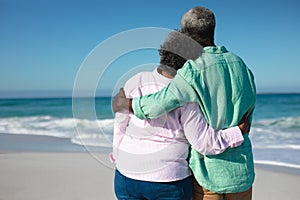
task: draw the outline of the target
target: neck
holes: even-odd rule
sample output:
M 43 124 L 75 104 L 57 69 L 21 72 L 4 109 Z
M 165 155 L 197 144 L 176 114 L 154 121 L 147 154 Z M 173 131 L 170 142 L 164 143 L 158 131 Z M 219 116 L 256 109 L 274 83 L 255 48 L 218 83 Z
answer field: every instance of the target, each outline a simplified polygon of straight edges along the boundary
M 171 75 L 167 72 L 162 70 L 161 73 L 161 75 L 165 76 L 167 78 L 172 79 L 175 77 Z
M 177 73 L 177 71 L 173 68 L 166 65 L 160 64 L 157 69 L 160 74 L 168 78 L 173 78 Z
M 210 41 L 212 42 L 209 42 L 201 44 L 203 46 L 201 47 L 205 47 L 214 46 L 212 47 L 216 46 L 214 42 L 215 41 Z
M 172 79 L 175 77 L 171 75 L 167 72 L 159 68 L 157 69 L 158 73 L 167 78 Z

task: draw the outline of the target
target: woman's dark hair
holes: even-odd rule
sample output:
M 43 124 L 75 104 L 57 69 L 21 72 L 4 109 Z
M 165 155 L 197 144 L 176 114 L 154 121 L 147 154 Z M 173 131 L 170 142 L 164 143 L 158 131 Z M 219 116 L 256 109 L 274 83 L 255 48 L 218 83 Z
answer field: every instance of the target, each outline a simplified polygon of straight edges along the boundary
M 168 51 L 161 49 L 159 49 L 160 60 L 160 64 L 168 66 L 176 70 L 176 71 L 182 67 L 187 60 L 178 55 Z
M 176 70 L 180 69 L 188 59 L 192 59 L 193 60 L 199 57 L 202 51 L 202 47 L 195 41 L 189 37 L 182 33 L 176 30 L 170 33 L 163 44 L 161 45 L 159 50 L 160 60 L 160 64 L 163 65 L 168 66 Z

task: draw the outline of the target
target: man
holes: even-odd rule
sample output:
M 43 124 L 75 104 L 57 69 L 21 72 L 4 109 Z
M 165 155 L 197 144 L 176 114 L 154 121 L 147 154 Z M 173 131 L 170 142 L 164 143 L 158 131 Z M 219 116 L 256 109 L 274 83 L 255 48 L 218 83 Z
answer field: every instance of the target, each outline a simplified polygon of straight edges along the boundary
M 228 52 L 224 46 L 214 46 L 215 15 L 208 9 L 203 7 L 194 7 L 183 15 L 181 25 L 182 32 L 186 34 L 195 40 L 204 47 L 202 55 L 194 61 L 191 60 L 187 61 L 167 87 L 154 94 L 132 99 L 132 100 L 119 97 L 115 98 L 113 104 L 114 111 L 125 109 L 129 109 L 138 117 L 142 119 L 149 118 L 157 118 L 163 114 L 183 105 L 187 102 L 198 102 L 199 105 L 208 123 L 215 129 L 221 129 L 237 125 L 244 113 L 248 113 L 251 118 L 255 106 L 256 96 L 256 90 L 253 75 L 241 58 L 230 52 Z M 254 167 L 251 143 L 248 135 L 244 135 L 244 144 L 236 148 L 229 149 L 219 155 L 201 157 L 192 147 L 189 163 L 195 178 L 193 199 L 220 200 L 226 199 L 233 200 L 248 200 L 252 199 L 252 185 L 254 181 Z

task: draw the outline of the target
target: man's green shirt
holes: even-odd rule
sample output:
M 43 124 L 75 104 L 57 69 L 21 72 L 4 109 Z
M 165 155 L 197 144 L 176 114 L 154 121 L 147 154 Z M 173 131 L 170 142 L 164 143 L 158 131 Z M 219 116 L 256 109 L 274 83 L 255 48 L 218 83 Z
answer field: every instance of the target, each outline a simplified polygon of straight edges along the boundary
M 252 72 L 245 64 L 242 59 L 230 52 L 229 53 L 223 45 L 216 47 L 205 47 L 201 56 L 196 61 L 188 60 L 182 68 L 178 70 L 177 74 L 167 87 L 157 93 L 133 99 L 132 106 L 135 115 L 141 119 L 150 118 L 156 118 L 170 111 L 183 105 L 188 102 L 197 102 L 199 105 L 208 123 L 215 129 L 222 129 L 237 125 L 245 113 L 249 111 L 250 119 L 254 110 L 256 99 L 256 89 Z M 248 135 L 245 135 L 244 143 L 238 147 L 229 149 L 218 155 L 202 156 L 192 148 L 189 163 L 194 175 L 199 184 L 205 188 L 214 192 L 223 193 L 232 193 L 245 191 L 251 187 L 254 181 L 254 167 L 251 143 Z

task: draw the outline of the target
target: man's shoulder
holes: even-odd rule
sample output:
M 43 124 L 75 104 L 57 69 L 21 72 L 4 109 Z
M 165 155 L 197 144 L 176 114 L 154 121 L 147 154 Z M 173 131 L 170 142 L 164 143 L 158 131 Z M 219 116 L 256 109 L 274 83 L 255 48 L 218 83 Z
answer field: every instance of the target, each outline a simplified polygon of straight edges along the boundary
M 231 60 L 236 60 L 237 61 L 244 62 L 240 55 L 237 54 L 237 53 L 230 51 L 227 50 L 227 51 L 221 54 L 221 56 L 226 56 L 231 58 Z

